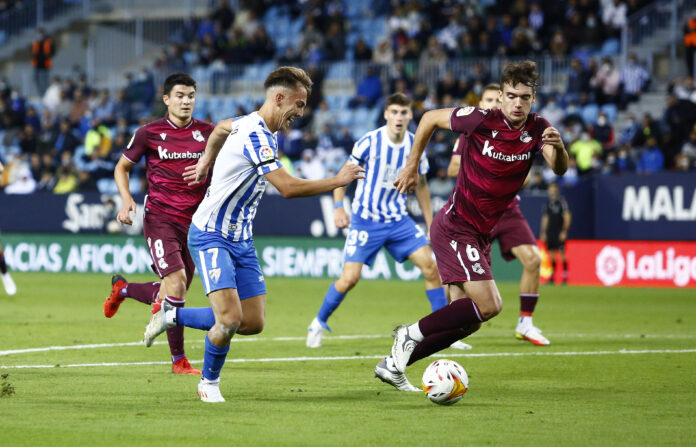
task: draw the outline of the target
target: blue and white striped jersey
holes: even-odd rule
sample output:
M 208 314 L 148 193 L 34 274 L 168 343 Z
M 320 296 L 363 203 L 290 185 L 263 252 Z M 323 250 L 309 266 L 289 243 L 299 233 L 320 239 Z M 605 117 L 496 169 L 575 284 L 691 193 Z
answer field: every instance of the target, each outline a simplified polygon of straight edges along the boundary
M 397 144 L 393 143 L 389 138 L 386 125 L 366 134 L 355 143 L 351 156 L 350 161 L 365 168 L 365 178 L 358 180 L 355 196 L 352 203 L 352 213 L 364 219 L 380 222 L 390 222 L 400 220 L 407 215 L 406 196 L 400 193 L 394 188 L 393 184 L 411 152 L 414 136 L 411 132 L 407 132 L 402 142 Z M 427 174 L 429 167 L 425 151 L 420 160 L 418 170 L 419 174 Z
M 264 175 L 281 167 L 277 154 L 277 140 L 256 111 L 248 115 L 235 119 L 232 125 L 232 130 L 220 150 L 215 162 L 210 185 L 192 220 L 192 224 L 202 231 L 218 232 L 225 238 L 235 241 L 246 240 L 252 238 L 252 222 L 257 210 L 257 206 L 265 190 L 267 182 Z

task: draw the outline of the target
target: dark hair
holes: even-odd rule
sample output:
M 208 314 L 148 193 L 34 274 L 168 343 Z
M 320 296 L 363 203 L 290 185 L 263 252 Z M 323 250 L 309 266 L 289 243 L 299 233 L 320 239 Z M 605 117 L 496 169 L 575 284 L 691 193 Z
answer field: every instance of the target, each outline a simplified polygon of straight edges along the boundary
M 500 84 L 496 83 L 488 83 L 483 89 L 482 93 L 488 91 L 496 91 L 496 92 L 501 90 Z
M 397 105 L 407 107 L 411 107 L 413 101 L 409 97 L 402 93 L 394 93 L 387 97 L 385 105 L 385 109 L 392 105 Z
M 177 72 L 172 74 L 167 77 L 163 85 L 163 94 L 169 96 L 173 87 L 176 85 L 192 86 L 196 90 L 196 81 L 189 75 L 185 73 L 181 72 Z
M 280 86 L 294 90 L 298 90 L 298 83 L 307 90 L 308 96 L 311 92 L 313 83 L 310 77 L 303 69 L 289 66 L 282 66 L 274 70 L 269 74 L 264 83 L 264 89 L 267 90 L 272 87 Z
M 501 85 L 509 84 L 514 87 L 516 85 L 520 83 L 527 86 L 531 87 L 533 91 L 536 91 L 537 82 L 539 75 L 536 70 L 536 63 L 532 61 L 529 60 L 517 63 L 508 63 L 504 69 L 501 78 Z

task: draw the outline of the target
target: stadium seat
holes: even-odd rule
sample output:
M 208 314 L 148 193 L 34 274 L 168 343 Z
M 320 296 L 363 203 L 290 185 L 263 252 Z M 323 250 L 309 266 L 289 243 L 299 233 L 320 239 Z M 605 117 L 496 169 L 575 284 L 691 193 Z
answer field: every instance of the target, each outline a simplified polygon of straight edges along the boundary
M 620 43 L 618 39 L 614 38 L 610 38 L 605 41 L 602 45 L 599 51 L 599 56 L 609 56 L 616 55 L 620 53 Z
M 591 103 L 593 104 L 588 104 L 584 106 L 581 110 L 581 116 L 584 122 L 588 124 L 595 124 L 599 113 L 599 109 L 598 105 Z
M 616 121 L 618 114 L 618 109 L 616 105 L 614 104 L 609 103 L 602 106 L 601 105 L 600 111 L 605 113 L 607 116 L 607 118 L 610 123 L 614 123 Z

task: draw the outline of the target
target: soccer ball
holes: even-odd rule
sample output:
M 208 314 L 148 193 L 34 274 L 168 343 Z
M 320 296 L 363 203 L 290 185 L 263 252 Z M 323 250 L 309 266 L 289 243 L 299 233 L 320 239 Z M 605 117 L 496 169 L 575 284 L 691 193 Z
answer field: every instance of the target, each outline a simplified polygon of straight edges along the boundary
M 451 405 L 461 400 L 468 389 L 468 376 L 463 367 L 454 361 L 446 359 L 433 361 L 425 370 L 422 377 L 422 388 L 427 397 L 430 401 L 440 405 Z

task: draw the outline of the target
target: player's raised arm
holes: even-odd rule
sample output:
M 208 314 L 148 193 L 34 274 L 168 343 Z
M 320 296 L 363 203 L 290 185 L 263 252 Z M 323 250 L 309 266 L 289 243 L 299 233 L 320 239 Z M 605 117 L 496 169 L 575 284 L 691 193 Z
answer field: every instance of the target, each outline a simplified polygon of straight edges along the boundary
M 401 193 L 405 193 L 414 189 L 418 180 L 418 172 L 417 172 L 419 161 L 433 133 L 436 128 L 446 129 L 450 130 L 450 117 L 454 108 L 447 109 L 439 109 L 426 112 L 421 119 L 416 132 L 411 152 L 409 156 L 406 164 L 399 174 L 394 184 L 395 188 Z
M 542 134 L 542 141 L 544 144 L 542 151 L 544 158 L 556 175 L 562 175 L 566 172 L 568 164 L 568 155 L 559 131 L 553 127 L 547 127 Z
M 213 131 L 210 135 L 203 155 L 195 165 L 188 166 L 184 169 L 183 178 L 191 186 L 202 182 L 207 176 L 209 171 L 225 141 L 231 132 L 234 119 L 227 119 L 219 122 L 215 127 Z
M 114 170 L 114 178 L 122 200 L 122 206 L 116 218 L 116 220 L 120 223 L 128 225 L 132 225 L 132 219 L 130 214 L 132 211 L 134 217 L 136 213 L 136 205 L 129 188 L 129 175 L 131 170 L 135 164 L 126 158 L 121 156 Z
M 264 175 L 281 194 L 284 198 L 303 197 L 317 195 L 345 186 L 354 180 L 364 178 L 364 168 L 352 163 L 346 163 L 340 171 L 334 177 L 318 180 L 308 180 L 295 177 L 291 175 L 282 167 Z

